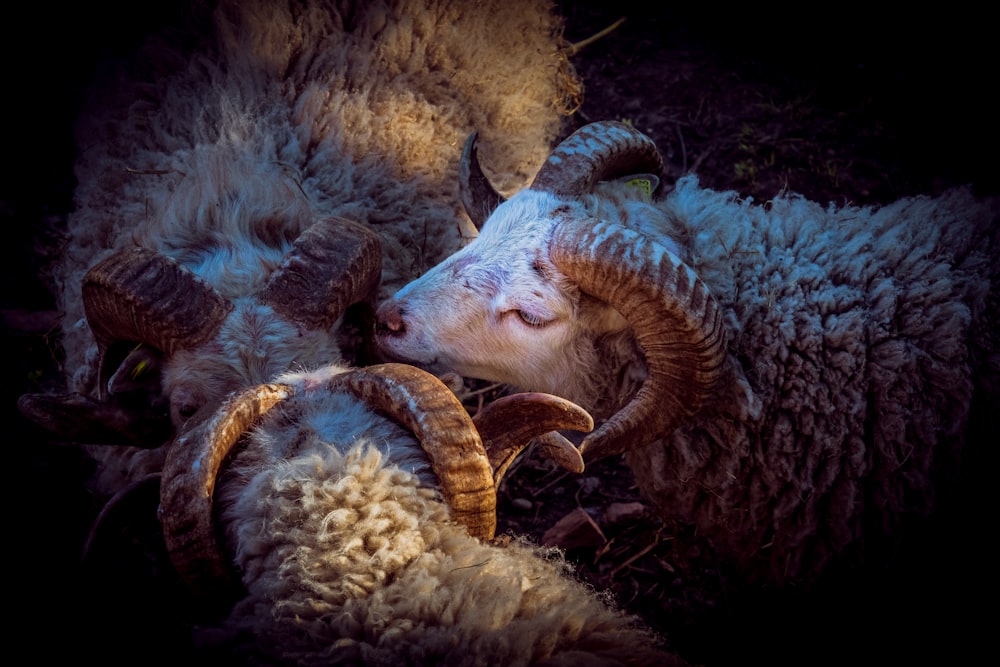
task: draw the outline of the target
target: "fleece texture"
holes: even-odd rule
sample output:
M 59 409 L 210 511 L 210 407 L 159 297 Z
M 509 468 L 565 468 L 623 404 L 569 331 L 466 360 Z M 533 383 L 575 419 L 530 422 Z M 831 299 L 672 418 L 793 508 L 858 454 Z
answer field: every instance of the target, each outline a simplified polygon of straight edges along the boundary
M 229 545 L 248 592 L 219 627 L 203 629 L 199 642 L 205 653 L 227 655 L 242 664 L 353 665 L 561 665 L 592 666 L 682 664 L 660 646 L 660 640 L 613 606 L 612 601 L 576 580 L 561 553 L 514 539 L 504 546 L 481 542 L 452 520 L 426 459 L 412 435 L 345 395 L 329 394 L 311 398 L 306 406 L 260 424 L 216 491 Z
M 986 435 L 969 431 L 973 406 L 995 413 L 1000 404 L 1000 348 L 997 324 L 1000 300 L 1000 208 L 996 199 L 977 199 L 968 188 L 953 189 L 936 198 L 919 196 L 881 207 L 823 206 L 792 194 L 759 203 L 699 187 L 695 176 L 683 177 L 663 204 L 685 227 L 691 243 L 689 262 L 723 307 L 730 349 L 715 400 L 669 437 L 625 456 L 643 491 L 670 518 L 690 521 L 751 578 L 783 583 L 811 581 L 839 555 L 876 564 L 883 556 L 874 545 L 890 542 L 909 517 L 923 516 L 934 507 L 936 490 L 955 482 L 962 450 L 969 439 Z
M 97 395 L 96 346 L 81 303 L 81 279 L 89 268 L 116 249 L 136 244 L 164 253 L 195 272 L 238 307 L 219 337 L 243 338 L 262 351 L 248 354 L 222 340 L 209 351 L 214 365 L 227 371 L 203 370 L 198 385 L 224 393 L 286 371 L 340 359 L 334 331 L 304 332 L 274 326 L 275 315 L 253 297 L 297 237 L 320 217 L 342 216 L 368 225 L 381 236 L 383 293 L 387 294 L 463 244 L 473 228 L 459 206 L 457 166 L 465 137 L 477 130 L 501 186 L 515 189 L 532 177 L 561 128 L 566 101 L 579 85 L 561 49 L 562 23 L 548 0 L 381 0 L 347 1 L 195 0 L 183 24 L 150 37 L 132 58 L 109 64 L 96 75 L 90 101 L 78 121 L 75 208 L 69 217 L 63 255 L 52 276 L 63 317 L 62 342 L 68 390 Z M 134 479 L 162 467 L 163 451 L 128 452 L 94 451 L 110 475 Z M 165 381 L 182 384 L 198 359 L 166 359 Z

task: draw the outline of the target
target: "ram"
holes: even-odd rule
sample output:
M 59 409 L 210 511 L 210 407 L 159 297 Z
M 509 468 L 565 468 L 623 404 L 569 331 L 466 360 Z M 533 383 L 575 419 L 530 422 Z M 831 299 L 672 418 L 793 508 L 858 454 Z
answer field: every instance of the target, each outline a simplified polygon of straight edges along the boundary
M 956 477 L 964 446 L 989 446 L 989 425 L 1000 399 L 1000 233 L 998 201 L 958 187 L 933 198 L 919 195 L 879 207 L 823 206 L 790 193 L 761 204 L 700 187 L 694 175 L 683 176 L 670 190 L 656 145 L 630 125 L 611 121 L 586 125 L 557 146 L 528 188 L 507 199 L 492 191 L 480 168 L 475 134 L 469 139 L 463 161 L 463 198 L 482 227 L 478 238 L 380 304 L 376 314 L 377 342 L 386 358 L 563 396 L 589 409 L 601 425 L 580 444 L 585 461 L 623 453 L 641 489 L 666 518 L 694 525 L 747 580 L 784 585 L 813 582 L 835 564 L 882 563 L 879 546 L 897 547 L 903 525 L 932 511 L 936 491 L 945 492 Z
M 177 571 L 203 607 L 223 610 L 219 617 L 194 629 L 193 654 L 236 660 L 239 664 L 476 665 L 545 665 L 549 664 L 640 665 L 683 664 L 635 618 L 617 611 L 608 600 L 575 579 L 561 555 L 520 540 L 494 540 L 496 493 L 505 464 L 534 436 L 556 429 L 591 430 L 593 418 L 575 404 L 547 394 L 517 394 L 495 401 L 472 418 L 453 393 L 435 377 L 412 366 L 389 363 L 351 370 L 337 365 L 280 376 L 274 382 L 245 389 L 187 423 L 169 450 L 160 489 L 165 542 Z
M 561 22 L 547 2 L 526 0 L 478 2 L 474 11 L 462 1 L 288 2 L 222 0 L 218 5 L 195 2 L 181 28 L 150 37 L 135 56 L 115 65 L 95 87 L 78 124 L 75 204 L 52 280 L 62 317 L 61 350 L 66 393 L 26 394 L 19 403 L 22 412 L 63 439 L 85 444 L 100 462 L 95 488 L 107 494 L 162 467 L 165 441 L 201 406 L 232 391 L 271 380 L 279 373 L 338 361 L 365 362 L 363 341 L 370 331 L 371 304 L 379 290 L 393 290 L 463 244 L 472 227 L 461 211 L 455 173 L 464 136 L 475 126 L 489 127 L 492 139 L 507 135 L 525 140 L 520 146 L 500 149 L 496 176 L 513 184 L 527 179 L 544 157 L 540 150 L 560 130 L 565 96 L 574 94 L 574 77 L 561 47 Z

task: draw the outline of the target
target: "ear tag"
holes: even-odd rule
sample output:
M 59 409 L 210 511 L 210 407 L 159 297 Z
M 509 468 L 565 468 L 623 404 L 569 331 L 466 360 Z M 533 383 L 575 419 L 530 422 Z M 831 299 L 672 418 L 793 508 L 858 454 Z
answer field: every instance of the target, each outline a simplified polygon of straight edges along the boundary
M 140 360 L 130 371 L 130 376 L 132 380 L 138 379 L 146 370 L 149 364 L 147 360 Z M 142 346 L 141 342 L 133 348 L 133 352 L 139 350 Z
M 144 360 L 138 363 L 131 371 L 130 375 L 131 379 L 135 380 L 139 378 L 146 370 L 148 366 L 148 362 Z
M 632 188 L 638 189 L 646 195 L 652 198 L 652 194 L 659 185 L 659 178 L 652 174 L 636 174 L 623 179 L 626 185 Z

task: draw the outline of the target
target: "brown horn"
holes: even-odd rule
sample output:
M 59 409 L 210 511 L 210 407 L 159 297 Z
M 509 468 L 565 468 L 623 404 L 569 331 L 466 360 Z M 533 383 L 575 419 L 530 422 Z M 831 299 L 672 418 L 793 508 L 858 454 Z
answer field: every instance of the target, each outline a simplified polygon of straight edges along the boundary
M 567 471 L 575 473 L 582 473 L 586 467 L 580 451 L 576 445 L 557 431 L 550 431 L 534 438 L 535 445 L 543 456 Z M 593 421 L 591 416 L 590 427 L 586 429 L 580 428 L 574 429 L 583 432 L 589 432 L 593 430 Z M 564 428 L 572 428 L 568 426 Z
M 261 291 L 261 299 L 281 315 L 310 329 L 329 329 L 351 304 L 361 301 L 373 301 L 381 273 L 381 251 L 378 236 L 368 228 L 354 221 L 337 217 L 330 217 L 319 220 L 301 234 Z
M 192 418 L 187 429 L 169 446 L 161 480 L 159 515 L 169 556 L 181 579 L 198 595 L 207 600 L 220 600 L 233 596 L 242 586 L 222 545 L 214 526 L 213 499 L 217 479 L 225 460 L 244 434 L 278 403 L 293 395 L 293 388 L 283 384 L 264 384 L 234 394 L 206 419 Z
M 531 185 L 531 189 L 543 191 L 565 196 L 577 196 L 590 192 L 598 181 L 640 173 L 651 173 L 658 178 L 658 186 L 665 181 L 663 161 L 655 144 L 651 139 L 631 126 L 617 121 L 602 121 L 585 125 L 572 134 L 556 147 L 542 166 Z
M 412 431 L 429 457 L 432 467 L 438 478 L 441 492 L 449 506 L 456 521 L 465 525 L 472 536 L 488 540 L 494 537 L 496 526 L 496 498 L 490 461 L 474 423 L 455 395 L 439 380 L 431 374 L 406 364 L 386 363 L 349 371 L 331 378 L 327 385 L 331 390 L 347 389 L 373 408 L 386 414 Z
M 549 251 L 552 262 L 583 291 L 604 301 L 619 311 L 629 324 L 646 359 L 649 375 L 629 403 L 585 439 L 580 448 L 585 460 L 595 460 L 643 445 L 677 427 L 681 420 L 695 412 L 712 392 L 725 357 L 726 339 L 720 308 L 706 286 L 688 266 L 663 246 L 637 232 L 599 221 L 593 228 L 569 223 L 556 226 Z
M 106 387 L 112 368 L 105 369 L 105 356 L 110 345 L 117 341 L 130 341 L 146 343 L 168 354 L 180 346 L 193 346 L 206 341 L 215 335 L 234 306 L 195 274 L 168 257 L 142 247 L 136 247 L 118 252 L 104 259 L 89 270 L 83 279 L 82 294 L 85 313 L 98 345 L 101 373 L 99 391 L 102 397 L 106 396 Z
M 479 160 L 477 147 L 478 133 L 474 131 L 468 138 L 464 146 L 460 161 L 459 172 L 460 198 L 467 213 L 477 230 L 481 230 L 483 224 L 492 212 L 507 199 L 496 190 L 483 171 Z
M 595 427 L 591 415 L 575 403 L 550 394 L 534 392 L 524 392 L 501 397 L 489 403 L 475 415 L 473 421 L 486 449 L 493 470 L 494 488 L 498 490 L 506 470 L 516 457 L 533 439 L 537 438 L 545 454 L 562 466 L 574 472 L 582 472 L 584 466 L 582 458 L 576 447 L 556 431 L 563 429 L 589 432 Z
M 190 427 L 170 445 L 162 476 L 160 514 L 166 545 L 175 569 L 192 590 L 208 599 L 230 598 L 240 584 L 214 525 L 213 494 L 222 465 L 244 434 L 274 406 L 295 396 L 295 387 L 283 384 L 265 384 L 236 393 L 206 419 L 193 418 Z M 471 418 L 451 391 L 429 373 L 404 364 L 386 364 L 352 370 L 336 375 L 312 391 L 347 392 L 412 431 L 427 453 L 440 484 L 441 491 L 457 521 L 464 524 L 473 536 L 491 540 L 496 528 L 496 500 L 489 460 Z

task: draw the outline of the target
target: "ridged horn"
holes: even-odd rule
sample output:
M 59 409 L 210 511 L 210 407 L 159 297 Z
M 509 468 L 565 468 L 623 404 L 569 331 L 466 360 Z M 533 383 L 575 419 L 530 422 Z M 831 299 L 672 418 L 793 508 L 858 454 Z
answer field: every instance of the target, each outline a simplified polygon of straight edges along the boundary
M 233 395 L 207 418 L 193 417 L 190 427 L 169 447 L 161 484 L 160 518 L 169 555 L 179 575 L 196 594 L 207 599 L 224 599 L 232 596 L 241 584 L 214 524 L 213 498 L 216 482 L 227 458 L 246 433 L 280 402 L 296 400 L 294 386 L 275 383 L 256 386 Z M 410 430 L 420 441 L 439 480 L 440 489 L 456 520 L 465 525 L 473 536 L 491 540 L 496 528 L 496 499 L 489 459 L 472 419 L 452 392 L 435 377 L 410 365 L 384 364 L 342 372 L 310 391 L 347 392 Z
M 496 208 L 506 200 L 494 187 L 483 171 L 479 160 L 477 143 L 478 139 L 478 133 L 473 131 L 468 138 L 464 146 L 460 161 L 459 172 L 460 198 L 467 213 L 477 230 L 481 229 L 483 224 Z
M 639 173 L 650 173 L 656 176 L 661 184 L 665 181 L 663 161 L 655 144 L 651 139 L 631 126 L 617 121 L 600 121 L 583 126 L 564 140 L 554 149 L 537 174 L 530 187 L 534 189 L 560 195 L 574 197 L 590 192 L 597 182 Z
M 580 448 L 585 460 L 592 461 L 643 445 L 675 428 L 686 417 L 694 413 L 712 392 L 725 357 L 726 339 L 720 308 L 707 287 L 687 265 L 662 245 L 636 232 L 602 221 L 590 228 L 569 222 L 560 224 L 555 228 L 549 250 L 552 262 L 583 291 L 607 303 L 620 312 L 630 325 L 648 366 L 648 377 L 628 404 L 583 440 Z
M 496 526 L 496 497 L 493 482 L 493 473 L 487 453 L 473 421 L 455 395 L 439 380 L 431 374 L 406 364 L 386 363 L 353 370 L 333 377 L 328 383 L 331 390 L 347 389 L 374 409 L 384 413 L 413 432 L 425 451 L 438 478 L 441 492 L 452 511 L 453 518 L 467 527 L 472 536 L 488 540 L 494 537 Z
M 82 293 L 84 310 L 98 345 L 101 373 L 99 389 L 102 398 L 106 398 L 108 378 L 115 369 L 105 367 L 105 356 L 110 345 L 118 341 L 129 341 L 146 343 L 168 354 L 182 346 L 189 347 L 206 341 L 216 334 L 233 306 L 208 284 L 169 257 L 141 247 L 135 247 L 112 254 L 92 267 L 83 278 Z
M 237 594 L 242 585 L 216 531 L 214 520 L 213 499 L 217 479 L 224 463 L 244 434 L 273 407 L 293 395 L 293 388 L 283 384 L 266 384 L 250 388 L 227 399 L 217 411 L 202 419 L 197 415 L 189 421 L 189 427 L 169 445 L 161 481 L 159 516 L 168 553 L 177 573 L 197 596 L 205 600 L 225 600 Z
M 329 217 L 317 221 L 300 235 L 261 291 L 261 300 L 271 306 L 281 315 L 310 329 L 328 329 L 354 302 L 374 300 L 381 273 L 381 250 L 378 236 L 365 226 L 345 218 Z
M 486 449 L 493 470 L 494 488 L 498 490 L 506 470 L 520 452 L 534 439 L 538 439 L 543 453 L 561 466 L 573 472 L 582 472 L 584 468 L 583 460 L 577 448 L 567 439 L 556 432 L 565 428 L 588 433 L 594 428 L 594 421 L 588 412 L 571 401 L 549 394 L 536 392 L 524 392 L 501 397 L 487 404 L 474 416 L 473 421 Z

